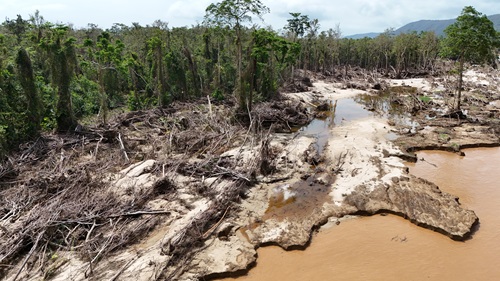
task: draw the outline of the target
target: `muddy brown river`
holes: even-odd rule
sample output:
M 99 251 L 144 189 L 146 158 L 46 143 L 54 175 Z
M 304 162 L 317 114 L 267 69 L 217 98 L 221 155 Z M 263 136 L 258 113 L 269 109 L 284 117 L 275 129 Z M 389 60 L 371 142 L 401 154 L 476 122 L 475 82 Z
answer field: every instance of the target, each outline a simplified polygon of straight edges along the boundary
M 403 219 L 394 215 L 365 217 L 344 221 L 340 225 L 322 229 L 313 237 L 311 245 L 304 251 L 285 251 L 278 247 L 263 247 L 258 250 L 258 264 L 247 275 L 233 280 L 382 280 L 464 280 L 500 280 L 500 148 L 465 149 L 466 156 L 462 157 L 451 153 L 431 151 L 419 152 L 418 157 L 426 159 L 415 164 L 408 164 L 411 173 L 434 182 L 443 190 L 460 197 L 460 202 L 466 207 L 474 210 L 480 219 L 480 227 L 471 240 L 464 242 L 454 241 L 443 235 L 414 225 Z

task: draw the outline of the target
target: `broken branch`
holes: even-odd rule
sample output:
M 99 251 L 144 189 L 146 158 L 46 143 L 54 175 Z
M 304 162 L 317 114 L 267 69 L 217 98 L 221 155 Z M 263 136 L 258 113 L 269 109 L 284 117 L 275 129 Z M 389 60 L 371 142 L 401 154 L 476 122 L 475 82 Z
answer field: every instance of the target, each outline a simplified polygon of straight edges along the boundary
M 128 163 L 130 160 L 128 156 L 124 145 L 121 137 L 121 133 L 118 133 L 118 137 L 117 138 L 120 144 L 120 147 Z

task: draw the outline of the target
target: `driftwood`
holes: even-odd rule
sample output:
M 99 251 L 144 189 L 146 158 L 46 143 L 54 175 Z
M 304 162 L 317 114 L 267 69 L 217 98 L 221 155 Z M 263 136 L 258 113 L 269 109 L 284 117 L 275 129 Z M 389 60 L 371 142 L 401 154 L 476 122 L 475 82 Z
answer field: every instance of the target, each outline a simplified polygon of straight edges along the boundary
M 141 256 L 139 255 L 136 256 L 128 261 L 128 262 L 123 265 L 120 269 L 113 277 L 108 280 L 110 281 L 114 281 L 118 280 L 119 276 L 136 260 Z
M 443 118 L 448 118 L 462 120 L 466 120 L 467 118 L 467 117 L 463 112 L 462 110 L 455 110 L 443 115 L 440 116 Z
M 129 161 L 130 163 L 130 160 L 127 153 L 121 137 L 121 135 L 119 132 L 117 139 L 119 141 L 121 150 L 123 152 L 124 156 L 128 163 Z
M 25 261 L 21 268 L 26 270 L 26 264 L 32 260 L 37 263 L 39 269 L 50 266 L 49 252 L 71 251 L 88 264 L 85 273 L 88 277 L 96 272 L 96 264 L 121 247 L 136 242 L 162 220 L 160 216 L 169 215 L 173 210 L 148 210 L 148 202 L 158 199 L 167 201 L 175 200 L 178 190 L 174 179 L 179 175 L 189 177 L 192 183 L 182 188 L 188 189 L 198 196 L 207 198 L 210 206 L 204 213 L 200 214 L 179 233 L 178 239 L 171 242 L 172 249 L 166 249 L 172 257 L 162 274 L 166 279 L 181 272 L 186 260 L 203 247 L 204 243 L 231 214 L 231 206 L 255 180 L 261 162 L 272 156 L 273 148 L 269 147 L 267 153 L 244 159 L 238 155 L 221 156 L 225 151 L 245 146 L 255 146 L 261 143 L 264 131 L 260 125 L 266 122 L 267 116 L 289 126 L 298 120 L 302 122 L 310 117 L 298 106 L 284 102 L 276 102 L 271 112 L 257 106 L 251 113 L 252 125 L 246 128 L 243 123 L 233 122 L 228 116 L 234 115 L 233 109 L 222 106 L 217 107 L 209 101 L 209 107 L 200 107 L 196 103 L 173 105 L 171 109 L 158 109 L 125 114 L 110 122 L 107 127 L 80 128 L 78 132 L 65 135 L 45 135 L 23 147 L 0 166 L 0 231 L 5 239 L 0 239 L 0 278 L 16 276 L 16 272 L 11 272 L 17 262 Z M 108 179 L 124 168 L 124 162 L 138 162 L 144 159 L 155 159 L 157 163 L 150 172 L 159 179 L 152 187 L 141 192 L 127 194 L 127 200 L 121 200 L 110 187 L 114 184 Z M 199 188 L 204 177 L 217 177 L 219 182 L 225 181 L 223 191 L 212 188 Z M 125 264 L 111 279 L 116 281 L 129 264 Z M 26 245 L 33 245 L 27 257 Z
M 225 211 L 224 213 L 217 223 L 203 234 L 201 237 L 203 239 L 205 239 L 209 237 L 213 232 L 213 231 L 217 229 L 217 228 L 222 222 L 226 216 L 229 210 L 230 206 L 228 206 Z
M 23 270 L 27 262 L 30 258 L 37 248 L 39 242 L 44 233 L 42 232 L 43 233 L 39 233 L 36 240 L 31 248 L 30 252 L 28 254 L 25 258 L 18 271 L 15 276 L 14 275 L 13 281 L 17 280 L 17 279 Z

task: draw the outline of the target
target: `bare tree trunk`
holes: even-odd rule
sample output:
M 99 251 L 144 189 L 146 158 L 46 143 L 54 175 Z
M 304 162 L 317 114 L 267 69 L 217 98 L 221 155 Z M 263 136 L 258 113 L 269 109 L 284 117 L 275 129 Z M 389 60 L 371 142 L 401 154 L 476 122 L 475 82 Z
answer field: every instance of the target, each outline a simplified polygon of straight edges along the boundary
M 37 135 L 39 132 L 41 127 L 40 123 L 42 119 L 42 105 L 41 100 L 37 92 L 32 64 L 28 53 L 25 49 L 21 47 L 18 53 L 16 60 L 19 72 L 20 72 L 19 79 L 25 95 L 27 103 L 27 116 L 29 131 L 29 135 Z
M 237 47 L 237 76 L 238 74 L 237 82 L 238 80 L 237 89 L 238 93 L 237 94 L 239 101 L 239 105 L 241 109 L 245 110 L 247 106 L 246 103 L 247 103 L 242 74 L 242 51 L 241 32 L 241 28 L 239 24 L 239 22 L 236 23 L 237 29 L 236 31 L 237 35 L 237 43 L 236 41 Z
M 198 74 L 197 65 L 195 61 L 193 60 L 192 55 L 190 51 L 187 47 L 183 47 L 183 52 L 188 62 L 188 66 L 190 70 L 191 74 L 193 78 L 194 87 L 196 96 L 201 96 L 201 88 L 202 88 L 198 80 L 199 75 Z
M 463 77 L 464 65 L 464 61 L 463 54 L 460 58 L 459 67 L 459 77 L 458 86 L 457 101 L 457 105 L 456 109 L 457 111 L 461 110 L 461 95 L 463 83 Z
M 108 112 L 107 97 L 105 89 L 104 80 L 103 66 L 99 65 L 98 66 L 98 76 L 99 84 L 100 102 L 100 106 L 99 113 L 102 117 L 102 121 L 105 126 L 107 123 Z
M 72 71 L 67 54 L 62 51 L 57 56 L 58 69 L 60 72 L 60 76 L 57 87 L 58 91 L 57 116 L 56 115 L 57 126 L 57 130 L 61 132 L 66 132 L 72 130 L 77 125 L 77 121 L 74 116 L 72 106 L 71 94 L 70 87 L 72 76 Z
M 386 77 L 389 73 L 389 55 L 386 51 L 385 53 L 385 75 Z

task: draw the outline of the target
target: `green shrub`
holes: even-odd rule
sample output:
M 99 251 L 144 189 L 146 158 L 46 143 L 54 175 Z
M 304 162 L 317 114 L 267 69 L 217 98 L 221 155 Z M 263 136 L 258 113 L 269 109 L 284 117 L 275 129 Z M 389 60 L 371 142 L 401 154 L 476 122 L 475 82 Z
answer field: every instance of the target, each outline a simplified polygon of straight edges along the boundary
M 217 101 L 221 101 L 225 99 L 223 92 L 219 89 L 215 89 L 212 93 L 212 98 Z

